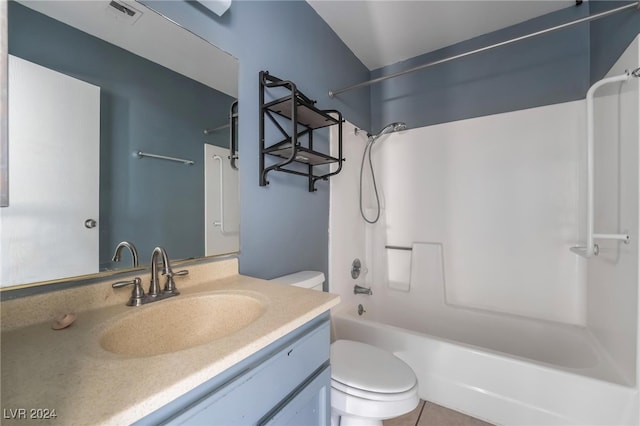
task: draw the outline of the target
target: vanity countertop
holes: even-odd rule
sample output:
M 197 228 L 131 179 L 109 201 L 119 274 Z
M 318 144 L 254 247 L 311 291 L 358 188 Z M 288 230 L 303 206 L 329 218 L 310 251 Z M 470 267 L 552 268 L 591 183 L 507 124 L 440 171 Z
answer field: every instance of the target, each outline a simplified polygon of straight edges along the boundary
M 2 378 L 2 425 L 30 423 L 60 425 L 115 424 L 129 424 L 156 410 L 333 307 L 339 302 L 339 296 L 243 276 L 237 274 L 237 259 L 193 265 L 188 276 L 175 280 L 181 295 L 169 300 L 222 291 L 256 295 L 266 301 L 267 309 L 259 319 L 233 334 L 199 346 L 166 354 L 142 357 L 115 354 L 104 350 L 100 344 L 100 334 L 111 322 L 133 310 L 167 302 L 161 301 L 139 307 L 124 306 L 131 288 L 114 290 L 109 286 L 115 279 L 82 287 L 2 302 L 1 370 Z M 55 332 L 51 327 L 54 318 L 64 312 L 75 312 L 78 318 L 70 327 Z M 31 414 L 43 415 L 55 409 L 55 419 L 31 419 Z M 171 327 L 171 317 L 153 327 Z M 20 409 L 26 409 L 26 419 L 20 418 Z M 215 312 L 211 312 L 211 319 L 215 322 Z M 142 282 L 149 281 L 146 273 Z

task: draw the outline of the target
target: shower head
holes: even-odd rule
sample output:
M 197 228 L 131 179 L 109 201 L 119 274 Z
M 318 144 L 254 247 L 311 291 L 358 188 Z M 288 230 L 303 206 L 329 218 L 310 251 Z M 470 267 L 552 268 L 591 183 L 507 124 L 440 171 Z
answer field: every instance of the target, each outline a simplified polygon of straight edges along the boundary
M 382 136 L 386 134 L 404 130 L 407 128 L 406 124 L 403 122 L 394 122 L 384 127 L 379 133 L 374 135 L 368 134 L 368 136 L 370 143 L 374 142 Z

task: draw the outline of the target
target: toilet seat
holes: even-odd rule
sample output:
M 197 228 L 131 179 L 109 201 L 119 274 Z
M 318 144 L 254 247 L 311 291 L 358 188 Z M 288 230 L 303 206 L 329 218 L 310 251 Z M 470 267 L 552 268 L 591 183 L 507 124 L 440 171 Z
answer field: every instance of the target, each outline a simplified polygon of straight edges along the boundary
M 332 426 L 383 426 L 382 420 L 396 417 L 412 411 L 419 403 L 417 378 L 409 366 L 391 353 L 371 345 L 347 340 L 337 340 L 331 346 L 331 398 Z
M 415 375 L 409 366 L 391 353 L 371 345 L 359 342 L 346 340 L 337 340 L 331 346 L 332 384 L 345 393 L 369 399 L 394 400 L 401 399 L 413 390 L 417 384 Z
M 372 401 L 400 401 L 412 398 L 417 392 L 417 384 L 405 392 L 397 393 L 384 393 L 372 392 L 348 386 L 332 379 L 331 384 L 332 389 L 336 390 L 348 395 Z

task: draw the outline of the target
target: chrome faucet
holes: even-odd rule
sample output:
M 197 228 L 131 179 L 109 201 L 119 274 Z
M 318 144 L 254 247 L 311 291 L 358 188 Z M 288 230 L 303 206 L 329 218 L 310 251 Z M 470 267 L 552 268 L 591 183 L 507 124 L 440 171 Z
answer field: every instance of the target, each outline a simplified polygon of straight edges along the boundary
M 148 296 L 155 297 L 161 295 L 164 297 L 174 296 L 179 294 L 175 285 L 174 277 L 188 275 L 188 270 L 183 270 L 175 272 L 173 271 L 167 254 L 165 249 L 161 247 L 155 247 L 152 253 L 151 262 L 151 279 Z M 160 294 L 160 289 L 158 273 L 158 256 L 161 256 L 163 267 L 162 272 L 167 278 L 164 288 Z
M 371 288 L 364 287 L 356 284 L 354 287 L 354 294 L 361 294 L 372 295 L 372 291 Z
M 165 249 L 161 247 L 155 247 L 152 253 L 151 262 L 151 274 L 150 287 L 146 295 L 141 285 L 141 280 L 137 277 L 129 281 L 122 281 L 112 284 L 112 288 L 119 288 L 131 285 L 134 287 L 130 299 L 127 303 L 128 306 L 138 306 L 181 294 L 177 291 L 173 277 L 188 275 L 188 270 L 183 270 L 175 272 L 172 270 L 169 259 Z M 162 259 L 162 274 L 166 276 L 167 280 L 163 290 L 161 291 L 159 282 L 158 257 Z
M 151 262 L 151 277 L 150 286 L 148 292 L 148 296 L 155 297 L 161 294 L 159 282 L 158 271 L 158 256 L 161 256 L 163 265 L 163 271 L 162 273 L 166 275 L 171 269 L 169 260 L 165 249 L 161 247 L 155 247 L 152 253 Z
M 122 241 L 116 246 L 112 261 L 117 262 L 121 261 L 120 260 L 121 253 L 124 248 L 128 248 L 131 253 L 133 263 L 133 267 L 139 267 L 138 253 L 136 247 L 131 243 L 127 241 Z

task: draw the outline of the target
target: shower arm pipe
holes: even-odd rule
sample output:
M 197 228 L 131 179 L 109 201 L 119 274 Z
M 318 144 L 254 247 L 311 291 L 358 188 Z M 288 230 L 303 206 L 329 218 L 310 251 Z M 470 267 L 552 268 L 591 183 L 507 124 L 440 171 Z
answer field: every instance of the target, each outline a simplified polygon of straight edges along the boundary
M 627 81 L 629 78 L 638 76 L 640 71 L 640 67 L 632 72 L 627 71 L 623 74 L 602 79 L 593 84 L 589 89 L 586 96 L 587 114 L 587 230 L 586 247 L 574 247 L 570 250 L 585 257 L 597 256 L 599 250 L 597 244 L 593 241 L 596 239 L 603 239 L 620 240 L 626 243 L 630 243 L 630 236 L 627 234 L 598 234 L 594 233 L 594 211 L 595 207 L 594 198 L 594 96 L 597 89 L 605 85 L 615 83 Z
M 402 71 L 372 79 L 361 83 L 335 90 L 329 90 L 328 94 L 330 98 L 334 98 L 335 96 L 348 91 L 365 87 L 393 78 L 425 69 L 437 65 L 493 49 L 538 36 L 567 28 L 582 23 L 588 22 L 609 16 L 613 14 L 634 8 L 640 10 L 640 0 L 632 3 L 616 8 L 572 21 L 542 30 L 477 49 L 421 65 Z

